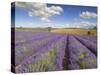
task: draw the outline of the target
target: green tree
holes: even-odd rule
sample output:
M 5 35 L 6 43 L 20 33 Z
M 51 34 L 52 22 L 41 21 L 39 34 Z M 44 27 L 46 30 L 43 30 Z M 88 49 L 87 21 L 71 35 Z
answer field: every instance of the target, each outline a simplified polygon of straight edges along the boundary
M 97 29 L 96 25 L 94 28 L 93 26 L 93 29 Z
M 50 27 L 47 28 L 49 32 L 50 32 L 52 28 Z

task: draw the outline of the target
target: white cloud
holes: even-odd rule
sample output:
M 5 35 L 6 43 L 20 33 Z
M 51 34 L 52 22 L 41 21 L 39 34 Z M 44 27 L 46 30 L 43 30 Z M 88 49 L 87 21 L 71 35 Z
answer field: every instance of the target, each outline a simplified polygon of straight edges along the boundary
M 95 22 L 83 21 L 79 23 L 85 26 L 96 26 L 96 23 Z
M 76 22 L 72 24 L 74 27 L 83 28 L 92 28 L 98 25 L 97 24 L 96 22 L 86 21 L 79 21 L 81 22 Z
M 95 18 L 97 17 L 97 14 L 93 12 L 85 11 L 86 12 L 82 12 L 80 15 L 81 18 L 88 18 L 86 19 Z
M 43 17 L 40 19 L 47 22 L 51 22 L 48 18 Z
M 16 4 L 16 6 L 21 8 L 28 12 L 28 15 L 32 17 L 33 16 L 41 17 L 39 18 L 42 20 L 48 22 L 50 22 L 49 17 L 53 16 L 54 15 L 60 15 L 63 11 L 63 9 L 59 6 L 54 6 L 48 7 L 47 4 L 43 3 L 32 3 L 28 2 L 30 3 L 26 2 L 16 2 L 15 6 Z

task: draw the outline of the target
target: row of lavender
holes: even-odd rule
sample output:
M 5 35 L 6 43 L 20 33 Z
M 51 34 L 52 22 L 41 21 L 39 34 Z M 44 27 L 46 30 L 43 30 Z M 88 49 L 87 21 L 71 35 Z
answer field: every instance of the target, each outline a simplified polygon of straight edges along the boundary
M 53 70 L 61 70 L 62 69 L 62 60 L 64 56 L 64 51 L 66 46 L 66 37 L 68 36 L 63 34 L 48 33 L 46 32 L 46 33 L 36 33 L 36 34 L 34 34 L 32 33 L 32 34 L 28 34 L 28 36 L 25 35 L 26 35 L 21 33 L 20 36 L 18 36 L 19 34 L 16 34 L 16 37 L 17 39 L 16 39 L 16 43 L 15 44 L 16 45 L 16 50 L 15 50 L 16 51 L 15 54 L 16 56 L 15 57 L 16 57 L 16 60 L 15 60 L 16 61 L 16 67 L 15 68 L 16 68 L 16 71 L 17 73 L 20 73 L 20 72 L 22 73 L 22 72 L 33 72 L 34 71 L 34 72 L 37 72 L 37 71 L 53 71 Z M 19 41 L 19 39 L 24 38 L 24 37 L 22 37 L 24 35 L 26 36 L 25 39 L 22 39 L 23 41 Z M 26 37 L 30 36 L 29 38 L 26 38 Z M 30 40 L 32 40 L 30 41 Z M 30 35 L 31 35 L 31 36 Z M 37 35 L 37 36 L 36 35 Z M 30 38 L 31 37 L 31 38 Z M 18 41 L 17 40 L 18 40 Z
M 25 32 L 16 32 L 15 35 L 15 65 L 16 65 L 15 69 L 17 73 L 34 72 L 51 71 L 62 70 L 64 66 L 68 65 L 68 69 L 73 69 L 90 68 L 96 68 L 97 66 L 97 62 L 96 58 L 97 58 L 96 54 L 97 50 L 95 49 L 98 47 L 94 46 L 95 44 L 96 46 L 96 39 L 95 37 L 90 38 L 85 36 L 84 37 L 79 35 L 75 35 L 61 34 L 57 33 L 43 32 Z M 68 64 L 64 65 L 63 66 L 63 62 L 64 56 L 66 53 L 67 55 L 66 59 L 69 61 L 64 62 Z M 86 39 L 88 41 L 90 45 L 89 46 L 93 45 L 93 47 L 93 49 L 86 47 L 89 45 L 84 43 Z M 95 40 L 95 42 L 93 41 L 91 42 L 94 44 L 90 44 L 90 40 L 94 40 Z M 93 50 L 96 51 L 94 54 Z
M 97 66 L 97 55 L 96 57 L 97 53 L 97 50 L 94 49 L 98 48 L 94 45 L 96 44 L 92 42 L 94 41 L 89 41 L 88 39 L 84 39 L 82 36 L 78 35 L 69 35 L 69 41 L 67 42 L 69 42 L 68 46 L 69 54 L 69 65 L 68 63 L 69 69 L 73 70 L 74 69 L 83 69 L 96 68 Z M 95 52 L 96 51 L 95 53 L 92 52 L 93 48 Z M 89 42 L 86 42 L 87 41 Z

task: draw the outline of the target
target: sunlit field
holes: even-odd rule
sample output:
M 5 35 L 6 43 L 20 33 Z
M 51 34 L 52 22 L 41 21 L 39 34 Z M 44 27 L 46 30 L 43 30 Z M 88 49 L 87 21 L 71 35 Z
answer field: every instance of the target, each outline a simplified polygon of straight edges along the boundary
M 88 33 L 89 31 L 91 35 L 97 35 L 97 30 L 95 29 L 84 29 L 80 28 L 82 29 L 78 28 L 64 28 L 62 29 L 57 29 L 50 31 L 53 32 L 60 33 L 73 34 L 77 34 L 84 35 L 88 35 Z
M 97 35 L 97 29 L 89 29 L 75 28 L 51 28 L 49 32 L 48 28 L 16 28 L 16 31 L 25 31 L 38 32 L 48 32 L 59 33 L 72 34 L 77 34 L 84 35 L 88 35 L 88 32 L 90 32 L 89 36 L 90 35 Z

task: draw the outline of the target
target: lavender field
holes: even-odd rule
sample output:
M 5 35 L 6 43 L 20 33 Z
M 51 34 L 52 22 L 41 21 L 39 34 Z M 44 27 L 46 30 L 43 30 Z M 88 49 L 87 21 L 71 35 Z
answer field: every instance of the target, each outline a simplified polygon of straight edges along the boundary
M 92 35 L 87 35 L 69 34 L 59 33 L 45 32 L 41 32 L 23 31 L 16 31 L 15 34 L 15 72 L 19 73 L 32 72 L 36 72 L 53 71 L 69 70 L 82 69 L 87 69 L 96 68 L 97 66 L 97 37 Z
M 98 38 L 97 31 L 98 31 L 97 24 L 98 15 L 96 6 L 83 6 L 77 5 L 57 4 L 44 3 L 32 2 L 22 2 L 16 1 L 11 3 L 11 72 L 16 73 L 20 73 L 39 72 L 43 72 L 58 71 L 71 70 L 90 69 L 96 69 L 97 67 L 97 57 L 98 59 L 97 50 L 97 36 Z

